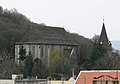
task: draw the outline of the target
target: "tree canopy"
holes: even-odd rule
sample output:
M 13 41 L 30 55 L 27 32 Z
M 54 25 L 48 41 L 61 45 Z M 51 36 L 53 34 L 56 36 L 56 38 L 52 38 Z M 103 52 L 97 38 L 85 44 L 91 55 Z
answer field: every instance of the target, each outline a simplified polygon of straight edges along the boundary
M 63 50 L 61 50 L 57 49 L 52 51 L 50 59 L 50 63 L 51 67 L 49 68 L 43 64 L 41 60 L 39 59 L 33 59 L 31 54 L 29 52 L 29 55 L 26 55 L 26 50 L 23 45 L 20 48 L 20 54 L 19 52 L 20 58 L 18 58 L 22 61 L 24 61 L 24 66 L 16 66 L 13 59 L 15 58 L 15 42 L 19 42 L 22 38 L 24 35 L 26 31 L 30 26 L 33 28 L 42 26 L 42 27 L 46 25 L 44 24 L 38 24 L 30 21 L 25 15 L 21 14 L 15 9 L 7 10 L 9 9 L 3 9 L 1 5 L 0 7 L 0 58 L 2 58 L 1 67 L 0 74 L 2 74 L 0 77 L 3 78 L 9 78 L 12 73 L 25 73 L 25 77 L 30 76 L 37 76 L 40 78 L 45 78 L 50 75 L 62 74 L 70 77 L 72 75 L 71 70 L 71 62 L 72 62 L 70 58 L 64 55 L 60 55 L 59 52 L 59 51 L 63 52 Z M 102 45 L 98 43 L 99 36 L 94 36 L 92 39 L 86 38 L 85 37 L 75 33 L 72 33 L 68 32 L 68 36 L 77 44 L 78 44 L 77 51 L 77 56 L 74 62 L 75 62 L 75 67 L 76 67 L 75 71 L 76 73 L 74 74 L 78 75 L 78 72 L 83 69 L 85 70 L 92 69 L 120 69 L 119 65 L 120 65 L 119 59 L 120 61 L 120 56 L 118 52 L 109 51 L 105 49 Z M 7 63 L 6 61 L 7 59 Z M 13 67 L 12 65 L 13 63 Z M 3 73 L 2 71 L 3 69 Z

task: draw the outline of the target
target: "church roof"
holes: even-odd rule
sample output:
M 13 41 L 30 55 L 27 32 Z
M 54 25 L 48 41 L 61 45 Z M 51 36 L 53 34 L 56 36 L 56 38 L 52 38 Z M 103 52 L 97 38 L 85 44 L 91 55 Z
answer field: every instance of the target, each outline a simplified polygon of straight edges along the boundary
M 102 29 L 100 36 L 100 42 L 104 43 L 105 44 L 109 42 L 106 31 L 104 22 L 103 24 Z
M 51 44 L 55 45 L 53 44 L 66 45 L 75 45 L 77 44 L 73 42 L 72 39 L 69 38 L 68 34 L 64 28 L 57 27 L 43 26 L 35 27 L 30 26 L 30 27 L 26 29 L 28 30 L 26 30 L 24 35 L 22 39 L 18 42 L 15 43 L 18 44 L 32 44 L 30 43 L 36 44 L 34 43 L 41 44 Z

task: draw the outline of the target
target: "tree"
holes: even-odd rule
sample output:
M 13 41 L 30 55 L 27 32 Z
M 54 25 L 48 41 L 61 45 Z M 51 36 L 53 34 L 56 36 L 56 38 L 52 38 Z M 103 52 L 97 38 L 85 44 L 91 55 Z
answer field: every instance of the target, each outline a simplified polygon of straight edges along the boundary
M 14 66 L 16 66 L 13 60 L 6 60 L 2 61 L 1 59 L 0 68 L 0 78 L 4 79 L 2 78 L 6 79 L 4 78 L 9 79 L 10 79 L 12 74 L 15 72 L 13 71 L 17 68 Z
M 89 69 L 97 69 L 96 63 L 98 63 L 99 64 L 102 60 L 101 59 L 104 58 L 106 55 L 107 54 L 107 51 L 102 44 L 99 43 L 99 36 L 95 35 L 92 40 L 93 41 L 94 47 L 92 48 L 92 51 L 90 56 L 90 66 L 92 66 L 92 67 L 89 67 Z M 102 65 L 99 66 L 102 68 Z M 98 62 L 99 62 L 99 63 Z
M 91 39 L 94 44 L 97 44 L 99 42 L 100 36 L 98 35 L 96 35 Z
M 19 59 L 22 61 L 24 61 L 26 57 L 26 50 L 23 45 L 20 47 L 19 55 L 20 55 Z
M 48 75 L 48 70 L 46 66 L 44 65 L 43 65 L 42 61 L 38 58 L 37 57 L 34 61 L 32 71 L 32 76 L 35 77 L 37 76 L 39 78 L 46 78 Z
M 28 52 L 30 53 L 26 56 L 25 60 L 24 64 L 25 62 L 24 67 L 23 73 L 24 77 L 28 77 L 29 76 L 30 78 L 33 66 L 33 58 L 31 52 Z
M 107 70 L 116 69 L 120 69 L 119 64 L 120 64 L 119 59 L 120 61 L 120 55 L 119 54 L 115 52 L 110 52 L 112 53 L 108 52 L 110 53 L 104 53 L 106 54 L 102 57 L 96 60 L 95 61 L 93 67 L 92 65 L 92 69 L 95 69 L 104 70 L 102 69 Z
M 102 56 L 103 58 L 106 52 L 106 50 L 100 43 L 96 43 L 94 48 L 93 49 L 92 53 L 91 54 L 91 59 L 94 63 L 94 61 L 101 58 Z
M 65 75 L 66 76 L 70 76 L 71 72 L 70 63 L 70 58 L 65 56 L 62 54 L 60 53 L 63 53 L 63 49 L 55 49 L 51 52 L 50 59 L 50 75 L 52 75 L 56 76 L 56 74 L 58 78 L 58 74 L 60 76 L 61 74 L 61 76 Z
M 0 17 L 2 15 L 3 11 L 3 9 L 1 5 L 0 7 Z
M 78 70 L 76 70 L 78 74 L 80 70 L 83 69 L 88 69 L 86 68 L 90 67 L 90 62 L 91 64 L 90 59 L 91 53 L 94 45 L 92 41 L 91 40 L 91 39 L 86 38 L 80 35 L 73 33 L 69 33 L 70 38 L 78 45 L 77 50 L 77 57 L 75 61 L 76 62 L 78 67 L 76 69 Z

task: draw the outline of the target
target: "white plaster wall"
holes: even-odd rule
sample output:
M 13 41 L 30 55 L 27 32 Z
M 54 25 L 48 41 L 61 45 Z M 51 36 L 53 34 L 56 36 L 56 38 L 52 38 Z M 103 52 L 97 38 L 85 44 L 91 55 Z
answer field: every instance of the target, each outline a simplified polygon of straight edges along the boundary
M 35 47 L 35 58 L 38 58 L 38 45 L 34 45 Z
M 15 84 L 15 81 L 13 80 L 0 80 L 0 84 Z
M 47 84 L 74 84 L 74 82 L 70 81 L 47 81 Z

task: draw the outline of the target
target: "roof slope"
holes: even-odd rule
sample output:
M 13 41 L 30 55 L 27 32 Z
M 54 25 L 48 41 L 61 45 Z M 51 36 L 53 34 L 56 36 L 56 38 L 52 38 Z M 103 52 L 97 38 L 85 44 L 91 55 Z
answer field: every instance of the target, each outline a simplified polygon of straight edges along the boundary
M 55 44 L 70 45 L 77 45 L 69 38 L 68 34 L 64 28 L 57 27 L 43 26 L 34 27 L 30 26 L 32 27 L 27 28 L 27 30 L 26 30 L 24 35 L 20 42 L 16 42 L 19 44 L 20 43 L 34 43 L 49 44 Z
M 76 80 L 74 84 L 93 84 L 93 81 L 100 80 L 100 81 L 103 80 L 103 81 L 108 80 L 115 81 L 119 80 L 120 82 L 120 76 L 119 76 L 120 74 L 120 70 L 93 70 L 89 71 L 80 71 L 79 75 L 78 75 Z

